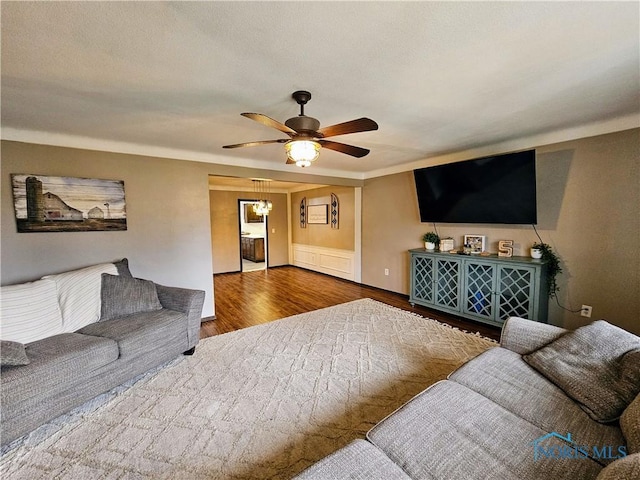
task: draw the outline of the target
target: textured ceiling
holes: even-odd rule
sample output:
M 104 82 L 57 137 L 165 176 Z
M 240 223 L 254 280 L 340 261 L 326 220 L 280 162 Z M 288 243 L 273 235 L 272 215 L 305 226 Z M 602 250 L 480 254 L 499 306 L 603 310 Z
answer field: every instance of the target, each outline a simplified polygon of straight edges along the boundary
M 240 116 L 240 112 L 259 112 L 283 122 L 299 112 L 290 95 L 296 89 L 311 90 L 313 97 L 304 111 L 325 126 L 365 116 L 378 121 L 379 131 L 340 136 L 336 140 L 372 149 L 362 160 L 324 149 L 309 173 L 363 178 L 428 163 L 430 158 L 462 152 L 494 153 L 627 128 L 640 125 L 640 84 L 639 10 L 637 2 L 99 2 L 2 2 L 2 138 L 299 172 L 296 166 L 284 165 L 285 154 L 280 144 L 225 151 L 221 145 L 284 137 L 281 133 Z

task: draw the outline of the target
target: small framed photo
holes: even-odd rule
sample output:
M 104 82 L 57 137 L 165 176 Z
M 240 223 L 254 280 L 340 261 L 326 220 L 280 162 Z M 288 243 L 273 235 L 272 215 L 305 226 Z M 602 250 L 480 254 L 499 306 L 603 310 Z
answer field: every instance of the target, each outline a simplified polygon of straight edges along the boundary
M 482 253 L 485 249 L 485 236 L 481 235 L 475 235 L 472 234 L 468 235 L 464 235 L 464 246 L 469 248 L 469 253 L 474 254 L 478 254 Z

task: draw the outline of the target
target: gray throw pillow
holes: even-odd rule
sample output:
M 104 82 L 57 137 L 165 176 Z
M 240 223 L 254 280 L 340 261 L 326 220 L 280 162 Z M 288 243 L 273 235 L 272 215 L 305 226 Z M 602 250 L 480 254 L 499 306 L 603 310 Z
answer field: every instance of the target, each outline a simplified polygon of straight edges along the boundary
M 103 273 L 102 275 L 101 298 L 101 316 L 100 321 L 109 320 L 136 313 L 151 311 L 162 309 L 157 293 L 155 285 L 152 281 L 134 278 L 125 277 Z
M 133 278 L 133 276 L 130 271 L 129 267 L 128 260 L 126 257 L 121 260 L 113 263 L 115 265 L 119 275 L 123 277 Z
M 599 320 L 566 334 L 542 348 L 524 356 L 524 360 L 559 387 L 570 397 L 579 403 L 582 409 L 593 419 L 602 423 L 615 422 L 640 391 L 640 338 L 603 320 Z
M 26 349 L 24 344 L 18 342 L 12 341 L 0 340 L 0 360 L 1 366 L 20 366 L 29 364 L 30 362 L 26 354 Z

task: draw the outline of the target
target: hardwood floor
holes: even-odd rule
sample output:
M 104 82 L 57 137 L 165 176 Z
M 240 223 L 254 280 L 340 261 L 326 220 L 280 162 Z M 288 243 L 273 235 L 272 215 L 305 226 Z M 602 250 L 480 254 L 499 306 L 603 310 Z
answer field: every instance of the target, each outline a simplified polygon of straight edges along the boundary
M 200 338 L 224 333 L 268 322 L 289 316 L 364 298 L 370 298 L 423 316 L 432 318 L 459 328 L 483 335 L 498 340 L 500 332 L 499 328 L 471 321 L 416 305 L 413 309 L 408 301 L 408 296 L 364 285 L 292 266 L 283 266 L 260 271 L 240 273 L 228 273 L 214 275 L 215 319 L 202 323 Z

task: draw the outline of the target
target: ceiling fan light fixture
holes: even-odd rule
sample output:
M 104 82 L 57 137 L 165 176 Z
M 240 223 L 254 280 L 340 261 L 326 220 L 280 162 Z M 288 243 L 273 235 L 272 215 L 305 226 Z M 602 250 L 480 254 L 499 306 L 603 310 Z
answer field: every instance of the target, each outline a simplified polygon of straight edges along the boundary
M 285 143 L 285 149 L 288 157 L 291 161 L 295 162 L 297 166 L 304 167 L 310 166 L 312 162 L 316 160 L 319 156 L 321 146 L 318 142 L 311 140 L 293 140 Z

